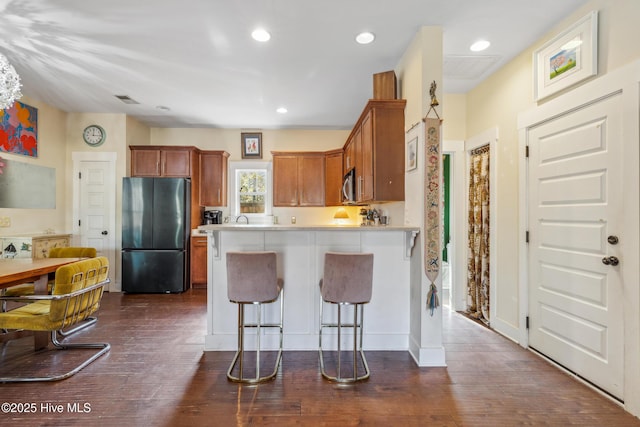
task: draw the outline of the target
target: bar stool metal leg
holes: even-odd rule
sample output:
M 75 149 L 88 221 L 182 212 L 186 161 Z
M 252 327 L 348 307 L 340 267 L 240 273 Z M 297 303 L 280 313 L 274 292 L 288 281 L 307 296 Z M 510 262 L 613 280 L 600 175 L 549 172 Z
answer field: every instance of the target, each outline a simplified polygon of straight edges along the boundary
M 324 306 L 324 302 L 321 298 L 320 305 L 319 353 L 320 368 L 322 376 L 331 381 L 342 383 L 348 383 L 368 379 L 370 376 L 370 372 L 366 358 L 363 349 L 363 314 L 364 308 L 362 304 L 337 303 L 338 315 L 337 323 L 325 323 L 323 316 Z M 337 365 L 336 376 L 331 376 L 326 372 L 323 354 L 322 337 L 323 328 L 337 328 Z M 348 378 L 342 377 L 342 371 L 341 354 L 342 350 L 341 343 L 342 338 L 341 330 L 345 327 L 349 327 L 353 328 L 353 376 Z M 343 324 L 341 309 L 343 305 L 354 305 L 354 316 L 352 324 Z M 365 373 L 362 375 L 358 376 L 358 356 L 359 354 Z M 360 311 L 360 318 L 358 323 L 358 311 Z
M 227 373 L 227 378 L 232 381 L 242 383 L 255 384 L 267 381 L 272 379 L 276 376 L 282 360 L 283 344 L 284 299 L 284 292 L 282 289 L 279 294 L 280 302 L 280 317 L 278 323 L 264 323 L 262 319 L 262 303 L 250 303 L 257 306 L 257 318 L 255 323 L 245 323 L 245 303 L 238 303 L 238 344 L 236 352 Z M 275 363 L 274 369 L 270 374 L 263 377 L 260 376 L 261 344 L 261 340 L 262 328 L 279 328 L 279 347 Z M 244 355 L 245 351 L 244 338 L 244 332 L 245 328 L 256 328 L 257 340 L 255 378 L 244 378 Z M 233 376 L 233 371 L 237 364 L 239 372 L 238 376 Z
M 363 317 L 364 305 L 370 301 L 372 293 L 373 275 L 373 253 L 348 253 L 326 252 L 323 275 L 319 283 L 320 290 L 319 349 L 319 358 L 321 374 L 326 379 L 341 383 L 348 383 L 363 380 L 370 377 L 370 371 L 363 350 Z M 337 365 L 336 376 L 327 375 L 323 355 L 322 334 L 324 328 L 337 328 Z M 353 331 L 353 358 L 352 362 L 353 375 L 346 378 L 342 376 L 342 329 L 351 327 Z M 337 304 L 337 323 L 325 322 L 323 311 L 324 304 Z M 353 322 L 343 324 L 342 317 L 343 306 L 353 306 Z M 363 375 L 358 375 L 358 353 L 364 370 Z M 358 322 L 358 310 L 360 310 L 360 318 Z

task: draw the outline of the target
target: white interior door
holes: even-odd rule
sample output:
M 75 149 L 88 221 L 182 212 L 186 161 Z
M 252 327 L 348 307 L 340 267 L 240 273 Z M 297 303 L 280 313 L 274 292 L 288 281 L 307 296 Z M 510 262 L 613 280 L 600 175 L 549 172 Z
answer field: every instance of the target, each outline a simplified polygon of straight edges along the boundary
M 619 94 L 597 101 L 584 108 L 568 112 L 527 131 L 530 157 L 528 187 L 529 197 L 529 342 L 530 346 L 618 398 L 623 400 L 623 296 L 621 273 L 624 264 L 614 237 L 624 239 L 621 228 L 622 202 L 622 131 L 621 98 Z M 616 258 L 621 262 L 614 266 Z
M 96 248 L 98 255 L 107 257 L 111 266 L 109 276 L 114 284 L 116 263 L 115 254 L 115 193 L 116 189 L 115 176 L 115 163 L 110 160 L 98 160 L 82 159 L 75 164 L 78 171 L 76 175 L 78 184 L 76 194 L 77 219 L 76 223 L 79 245 Z

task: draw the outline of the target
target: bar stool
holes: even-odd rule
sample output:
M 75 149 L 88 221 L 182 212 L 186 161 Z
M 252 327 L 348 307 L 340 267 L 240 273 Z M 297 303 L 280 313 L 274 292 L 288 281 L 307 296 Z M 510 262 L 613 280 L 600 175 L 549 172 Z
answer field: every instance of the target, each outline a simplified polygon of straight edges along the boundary
M 283 280 L 278 278 L 276 269 L 277 261 L 275 252 L 228 252 L 226 256 L 228 297 L 231 302 L 238 304 L 238 347 L 227 373 L 227 377 L 230 381 L 253 384 L 266 381 L 275 377 L 281 362 L 283 347 L 283 325 L 284 305 Z M 279 328 L 279 348 L 273 372 L 269 375 L 260 377 L 260 341 L 262 328 Z M 245 328 L 256 328 L 257 340 L 255 378 L 244 378 L 244 358 L 245 354 L 244 337 Z M 280 317 L 278 323 L 264 323 L 262 319 L 262 304 L 276 301 L 280 296 Z M 257 307 L 257 317 L 255 323 L 245 323 L 244 313 L 246 304 L 251 304 Z M 237 363 L 239 367 L 239 375 L 235 377 L 232 373 Z
M 327 252 L 325 256 L 324 270 L 323 277 L 320 281 L 320 290 L 321 294 L 320 303 L 319 352 L 320 367 L 322 376 L 329 380 L 342 383 L 353 382 L 369 378 L 370 372 L 362 347 L 363 337 L 363 304 L 370 302 L 372 291 L 373 265 L 373 254 L 349 253 L 341 253 Z M 331 376 L 326 373 L 323 357 L 322 336 L 323 328 L 337 328 L 337 376 Z M 353 328 L 353 377 L 343 377 L 341 373 L 341 329 L 347 327 Z M 323 315 L 324 303 L 336 304 L 338 312 L 337 323 L 325 322 Z M 341 307 L 352 304 L 354 313 L 353 323 L 343 324 L 341 317 Z M 357 356 L 359 352 L 365 371 L 364 375 L 358 376 L 357 365 Z M 358 311 L 360 311 L 360 318 L 358 322 Z

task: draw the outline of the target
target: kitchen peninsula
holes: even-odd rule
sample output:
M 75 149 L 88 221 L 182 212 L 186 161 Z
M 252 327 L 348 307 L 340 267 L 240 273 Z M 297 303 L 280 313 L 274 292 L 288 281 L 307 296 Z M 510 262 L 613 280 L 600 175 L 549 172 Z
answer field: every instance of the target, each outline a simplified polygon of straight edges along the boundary
M 319 283 L 323 272 L 324 254 L 329 251 L 344 252 L 369 252 L 374 254 L 373 295 L 370 303 L 364 306 L 364 350 L 410 350 L 410 323 L 415 311 L 425 304 L 411 302 L 412 288 L 420 288 L 419 273 L 421 260 L 417 227 L 377 226 L 327 226 L 224 224 L 199 226 L 199 232 L 207 235 L 208 254 L 207 319 L 207 334 L 205 338 L 205 351 L 235 350 L 237 343 L 237 305 L 228 301 L 226 278 L 226 253 L 232 251 L 275 251 L 278 255 L 278 273 L 284 280 L 285 315 L 284 328 L 284 349 L 289 350 L 318 350 Z M 277 317 L 278 304 L 267 304 L 262 307 L 267 322 Z M 273 333 L 262 340 L 263 348 L 277 349 L 277 335 Z M 248 308 L 245 313 L 248 323 L 252 321 L 253 309 Z M 348 310 L 344 316 L 352 316 Z

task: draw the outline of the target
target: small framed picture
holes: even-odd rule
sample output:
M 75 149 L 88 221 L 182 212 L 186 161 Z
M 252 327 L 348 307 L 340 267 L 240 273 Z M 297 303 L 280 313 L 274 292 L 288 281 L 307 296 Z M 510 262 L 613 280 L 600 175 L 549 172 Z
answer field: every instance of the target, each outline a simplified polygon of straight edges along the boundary
M 534 70 L 534 100 L 539 101 L 593 76 L 597 75 L 598 53 L 597 49 L 598 39 L 598 11 L 593 11 L 535 51 L 533 56 Z
M 417 168 L 417 142 L 418 138 L 416 137 L 412 139 L 407 143 L 406 158 L 406 170 L 409 171 L 413 170 Z
M 241 151 L 243 159 L 262 159 L 262 133 L 241 133 Z

